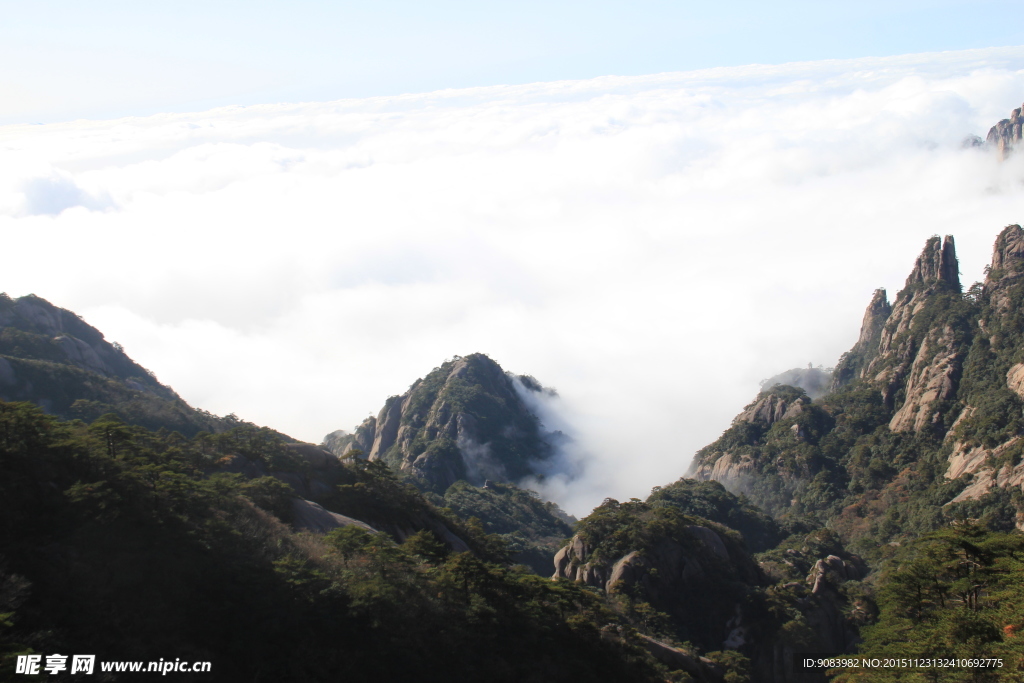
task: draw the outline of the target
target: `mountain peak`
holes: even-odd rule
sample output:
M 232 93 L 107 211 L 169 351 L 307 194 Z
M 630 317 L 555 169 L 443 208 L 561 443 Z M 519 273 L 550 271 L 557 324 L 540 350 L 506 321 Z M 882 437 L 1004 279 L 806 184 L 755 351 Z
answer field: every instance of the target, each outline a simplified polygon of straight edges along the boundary
M 133 361 L 118 344 L 107 341 L 102 333 L 73 312 L 59 307 L 35 295 L 28 295 L 14 299 L 0 292 L 0 401 L 32 401 L 48 412 L 63 418 L 94 419 L 105 413 L 115 412 L 128 422 L 152 429 L 163 427 L 190 435 L 202 430 L 218 431 L 224 428 L 217 417 L 192 409 L 171 389 L 160 384 L 152 373 Z
M 986 285 L 1004 277 L 1011 277 L 1024 273 L 1024 231 L 1018 224 L 1011 224 L 1002 230 L 995 241 L 990 269 L 986 278 Z
M 959 275 L 959 265 L 956 255 L 954 239 L 952 235 L 946 235 L 943 241 L 936 235 L 928 240 L 906 282 L 905 289 L 915 287 L 928 286 L 940 282 L 949 284 L 959 290 L 960 286 Z
M 514 483 L 535 474 L 534 464 L 551 456 L 552 447 L 543 433 L 539 418 L 532 412 L 521 393 L 544 391 L 532 378 L 519 382 L 485 354 L 475 353 L 464 357 L 455 356 L 412 384 L 404 394 L 388 398 L 378 415 L 367 419 L 350 434 L 331 434 L 324 443 L 338 457 L 355 448 L 371 460 L 382 460 L 396 469 L 409 473 L 429 488 L 442 491 L 456 481 L 465 480 L 480 486 L 487 480 Z
M 1010 118 L 1001 120 L 989 130 L 986 141 L 989 145 L 998 149 L 1002 157 L 1006 158 L 1015 146 L 1020 143 L 1022 136 L 1022 108 L 1016 108 L 1011 114 Z
M 883 287 L 875 290 L 863 317 L 859 337 L 853 348 L 842 356 L 832 375 L 829 392 L 834 391 L 854 380 L 863 376 L 868 365 L 877 355 L 881 334 L 885 324 L 892 312 L 892 307 L 887 298 L 887 292 Z

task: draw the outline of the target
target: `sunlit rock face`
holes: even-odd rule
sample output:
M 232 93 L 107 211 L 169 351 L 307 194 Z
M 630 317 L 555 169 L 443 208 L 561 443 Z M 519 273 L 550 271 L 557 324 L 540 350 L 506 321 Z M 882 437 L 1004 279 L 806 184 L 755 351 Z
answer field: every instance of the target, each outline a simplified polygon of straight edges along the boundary
M 984 353 L 986 363 L 981 367 L 990 375 L 994 375 L 1006 382 L 994 390 L 1006 392 L 1001 401 L 1005 409 L 1007 402 L 1017 404 L 1009 409 L 1019 414 L 1021 401 L 1024 397 L 1024 363 L 1018 362 L 1021 349 L 1021 304 L 1024 299 L 1024 230 L 1015 223 L 1003 229 L 995 241 L 992 258 L 981 291 L 977 293 L 981 310 L 977 324 L 978 358 Z M 962 397 L 964 406 L 945 438 L 953 444 L 945 477 L 952 480 L 971 475 L 970 483 L 951 503 L 980 498 L 994 488 L 1024 488 L 1024 463 L 1020 463 L 1021 436 L 1004 429 L 997 435 L 980 434 L 977 426 L 986 422 L 1004 422 L 1006 417 L 994 413 L 991 399 L 994 394 L 991 389 L 985 394 L 975 391 Z M 1020 136 L 1019 109 L 1015 113 L 1017 141 Z
M 1024 488 L 1024 275 L 1024 229 L 1015 224 L 1005 227 L 997 236 L 985 280 L 963 291 L 953 236 L 929 238 L 892 305 L 883 289 L 876 290 L 865 312 L 858 340 L 837 364 L 828 394 L 812 402 L 795 387 L 775 387 L 761 394 L 739 414 L 722 438 L 698 452 L 689 471 L 697 479 L 719 481 L 734 491 L 750 494 L 757 503 L 777 510 L 800 503 L 800 491 L 815 474 L 813 460 L 800 460 L 805 444 L 820 443 L 850 406 L 871 412 L 877 427 L 912 438 L 923 438 L 939 446 L 946 479 L 968 482 L 947 503 L 978 499 L 996 489 Z M 793 495 L 767 500 L 764 482 Z M 913 453 L 897 454 L 904 466 L 914 463 Z M 848 458 L 839 464 L 846 469 L 852 465 Z
M 1006 158 L 1016 146 L 1020 143 L 1022 136 L 1022 108 L 1016 108 L 1011 114 L 1010 118 L 1002 120 L 990 129 L 986 139 L 987 144 L 997 149 L 1002 157 Z

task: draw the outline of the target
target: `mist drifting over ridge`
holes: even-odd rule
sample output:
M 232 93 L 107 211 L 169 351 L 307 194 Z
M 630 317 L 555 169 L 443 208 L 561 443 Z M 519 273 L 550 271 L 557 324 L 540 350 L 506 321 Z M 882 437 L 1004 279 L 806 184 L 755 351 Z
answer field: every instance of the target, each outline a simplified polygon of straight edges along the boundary
M 348 428 L 452 354 L 477 350 L 556 389 L 586 466 L 572 486 L 550 492 L 570 513 L 584 514 L 605 496 L 635 497 L 683 475 L 695 450 L 715 439 L 758 390 L 758 380 L 810 362 L 831 366 L 855 340 L 863 310 L 877 286 L 897 292 L 928 235 L 955 233 L 966 284 L 978 279 L 999 228 L 1024 219 L 1024 154 L 1000 164 L 993 154 L 960 146 L 965 136 L 983 134 L 1024 100 L 1024 47 L 707 71 L 488 88 L 325 103 L 283 104 L 116 120 L 0 128 L 0 225 L 10 254 L 1 288 L 14 296 L 32 292 L 80 313 L 195 406 L 269 425 L 313 442 L 338 427 Z

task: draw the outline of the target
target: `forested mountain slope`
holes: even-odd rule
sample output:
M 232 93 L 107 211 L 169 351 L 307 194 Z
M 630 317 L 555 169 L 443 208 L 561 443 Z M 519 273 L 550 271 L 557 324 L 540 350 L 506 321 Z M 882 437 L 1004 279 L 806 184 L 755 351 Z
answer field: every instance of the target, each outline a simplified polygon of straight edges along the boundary
M 171 389 L 159 383 L 153 374 L 130 359 L 119 346 L 107 342 L 101 333 L 72 312 L 57 307 L 34 295 L 13 299 L 0 292 L 0 400 L 34 402 L 48 412 L 66 419 L 75 418 L 92 420 L 108 412 L 117 412 L 127 422 L 153 429 L 165 428 L 189 436 L 204 431 L 216 432 L 230 428 L 231 424 L 211 414 L 191 408 Z
M 224 473 L 221 462 L 237 457 L 262 466 L 289 455 L 286 442 L 245 425 L 222 434 L 185 439 L 175 433 L 154 433 L 107 416 L 93 423 L 61 422 L 27 403 L 0 403 L 0 680 L 22 679 L 12 671 L 18 653 L 95 653 L 100 661 L 175 659 L 212 662 L 212 674 L 174 675 L 167 680 L 254 681 L 418 680 L 567 681 L 657 681 L 665 675 L 635 632 L 595 594 L 572 584 L 556 583 L 509 566 L 502 541 L 450 516 L 445 521 L 470 550 L 458 553 L 429 530 L 407 534 L 403 540 L 350 523 L 324 535 L 297 533 L 288 526 L 295 493 L 279 479 Z M 400 526 L 416 515 L 437 514 L 413 487 L 399 483 L 382 463 L 359 461 L 341 466 L 335 502 L 341 510 L 359 510 L 376 524 Z

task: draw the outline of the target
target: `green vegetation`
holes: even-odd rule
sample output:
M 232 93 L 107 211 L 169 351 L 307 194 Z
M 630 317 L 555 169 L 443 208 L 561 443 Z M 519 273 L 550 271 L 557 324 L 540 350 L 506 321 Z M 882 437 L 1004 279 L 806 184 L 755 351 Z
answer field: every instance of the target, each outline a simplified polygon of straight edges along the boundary
M 1024 534 L 993 532 L 974 524 L 960 524 L 926 534 L 899 551 L 888 571 L 881 577 L 878 601 L 880 613 L 877 623 L 862 630 L 864 640 L 858 651 L 868 657 L 921 659 L 944 658 L 970 659 L 993 658 L 1002 660 L 1001 667 L 987 668 L 978 666 L 930 667 L 923 669 L 880 669 L 869 672 L 850 669 L 836 679 L 843 682 L 920 680 L 935 681 L 1019 681 L 1024 671 L 1024 636 L 1019 633 L 1024 626 L 1024 586 L 1020 577 L 1024 571 Z
M 845 551 L 837 535 L 827 530 L 789 536 L 776 548 L 751 558 L 739 533 L 720 524 L 684 513 L 680 508 L 659 497 L 657 488 L 648 502 L 607 500 L 578 524 L 574 547 L 580 547 L 590 567 L 629 566 L 612 585 L 609 603 L 639 631 L 706 657 L 725 666 L 724 680 L 778 680 L 779 653 L 842 651 L 855 636 L 858 627 L 869 621 L 875 606 L 860 579 L 866 571 L 863 561 Z M 697 486 L 696 502 L 715 501 L 712 512 L 729 514 L 728 497 L 709 485 L 704 492 Z M 815 568 L 833 554 L 821 588 L 811 593 Z M 817 674 L 790 672 L 785 680 L 817 681 Z M 738 517 L 747 512 L 760 522 L 765 522 L 752 508 L 736 503 Z M 688 486 L 679 486 L 674 493 L 685 501 Z M 710 530 L 723 544 L 716 547 L 706 530 Z
M 571 519 L 553 503 L 543 501 L 536 492 L 521 489 L 510 484 L 490 483 L 486 488 L 476 487 L 460 480 L 448 488 L 443 497 L 431 493 L 427 496 L 437 507 L 446 508 L 459 518 L 465 520 L 478 519 L 488 534 L 499 534 L 507 544 L 513 561 L 528 566 L 539 575 L 550 576 L 552 569 L 552 558 L 565 538 L 572 535 Z
M 237 455 L 267 464 L 287 455 L 283 441 L 269 431 L 242 424 L 226 433 L 185 438 L 173 432 L 153 433 L 108 415 L 90 425 L 79 421 L 61 422 L 26 403 L 0 403 L 0 677 L 10 677 L 15 652 L 95 652 L 101 659 L 152 660 L 168 656 L 211 661 L 218 680 L 344 680 L 659 681 L 658 667 L 636 644 L 631 632 L 609 643 L 600 629 L 621 621 L 594 593 L 573 584 L 553 582 L 488 560 L 487 553 L 454 553 L 429 532 L 411 533 L 401 545 L 392 536 L 346 527 L 323 537 L 294 533 L 284 524 L 292 492 L 274 477 L 250 479 L 218 471 L 218 463 Z M 349 470 L 338 496 L 352 505 L 373 503 L 380 518 L 399 507 L 407 512 L 415 494 L 378 465 L 362 463 Z M 459 527 L 473 546 L 500 548 L 501 540 Z M 431 509 L 420 497 L 420 510 Z
M 132 361 L 119 346 L 108 343 L 100 332 L 69 311 L 58 308 L 35 296 L 27 296 L 14 300 L 0 292 L 0 399 L 12 401 L 32 401 L 50 413 L 66 419 L 76 418 L 91 421 L 107 413 L 117 413 L 126 422 L 154 430 L 165 428 L 191 437 L 202 431 L 218 432 L 231 428 L 231 424 L 211 414 L 190 407 L 170 389 L 160 384 L 151 373 Z
M 759 509 L 748 502 L 745 497 L 739 497 L 727 491 L 719 482 L 688 479 L 683 478 L 672 484 L 664 487 L 656 487 L 646 501 L 656 507 L 666 505 L 674 506 L 684 513 L 722 524 L 740 533 L 750 551 L 759 552 L 776 546 L 783 537 L 788 535 L 776 521 Z

